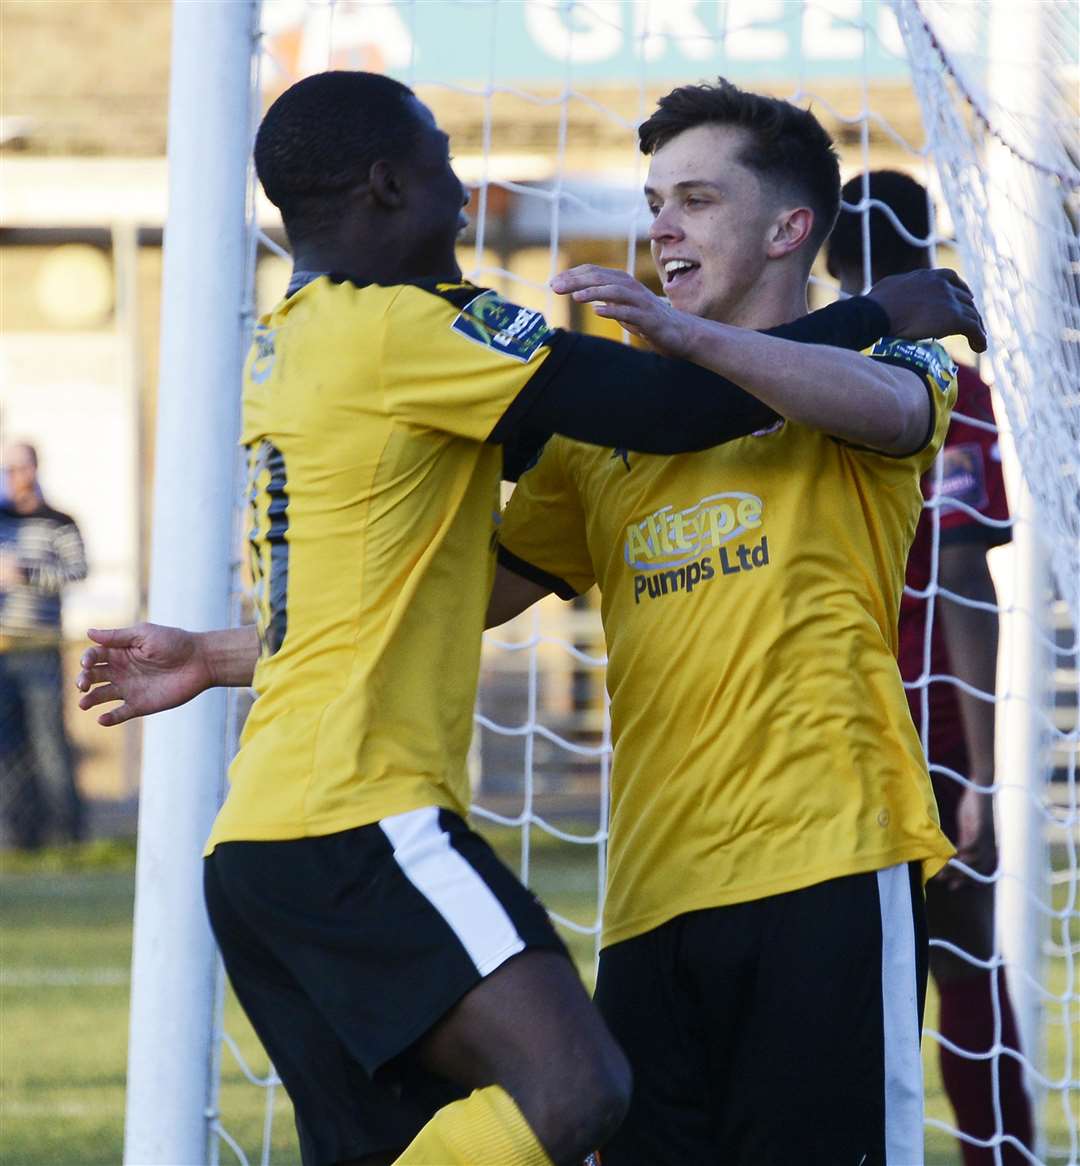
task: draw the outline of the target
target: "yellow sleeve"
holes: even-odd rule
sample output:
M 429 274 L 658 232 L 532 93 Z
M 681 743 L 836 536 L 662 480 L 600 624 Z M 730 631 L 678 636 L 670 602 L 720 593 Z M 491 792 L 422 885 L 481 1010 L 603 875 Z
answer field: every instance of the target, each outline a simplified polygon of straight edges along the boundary
M 522 475 L 503 514 L 499 533 L 500 559 L 507 567 L 550 588 L 564 600 L 586 592 L 596 581 L 588 545 L 585 515 L 578 490 L 566 463 L 568 440 L 557 436 L 548 441 L 536 465 Z
M 883 337 L 869 352 L 871 358 L 915 372 L 926 385 L 931 409 L 931 418 L 925 441 L 920 449 L 898 460 L 916 459 L 921 474 L 930 467 L 944 442 L 957 396 L 957 369 L 945 349 L 935 341 L 911 341 Z
M 401 422 L 477 440 L 498 439 L 495 430 L 514 405 L 514 413 L 524 409 L 562 359 L 547 363 L 563 334 L 548 327 L 542 314 L 507 302 L 495 292 L 465 284 L 424 283 L 403 286 L 388 308 L 381 357 L 383 389 L 389 413 Z

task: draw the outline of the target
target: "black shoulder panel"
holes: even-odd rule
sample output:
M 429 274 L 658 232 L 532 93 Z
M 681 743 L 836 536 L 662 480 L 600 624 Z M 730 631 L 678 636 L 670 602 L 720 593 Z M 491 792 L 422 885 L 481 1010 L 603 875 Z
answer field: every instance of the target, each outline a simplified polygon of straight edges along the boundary
M 464 308 L 479 296 L 491 290 L 466 282 L 449 282 L 432 279 L 422 279 L 409 282 L 407 286 L 413 286 L 446 300 L 460 310 Z

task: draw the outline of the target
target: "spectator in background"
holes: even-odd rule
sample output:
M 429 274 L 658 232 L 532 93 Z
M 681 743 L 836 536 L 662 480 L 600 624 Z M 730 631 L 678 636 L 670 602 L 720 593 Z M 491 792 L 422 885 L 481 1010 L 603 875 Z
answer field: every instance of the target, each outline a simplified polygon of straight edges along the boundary
M 938 584 L 943 590 L 979 603 L 996 605 L 996 594 L 985 556 L 989 548 L 1009 540 L 1009 527 L 981 521 L 979 515 L 998 523 L 1009 518 L 995 431 L 968 423 L 964 418 L 994 424 L 990 391 L 973 368 L 959 365 L 957 402 L 942 452 L 940 486 L 932 469 L 923 479 L 923 497 L 940 502 Z M 908 688 L 910 710 L 926 746 L 943 829 L 958 849 L 957 858 L 980 873 L 991 874 L 998 866 L 992 800 L 987 788 L 994 783 L 995 704 L 991 699 L 975 697 L 948 681 L 928 684 L 928 725 L 922 726 L 922 688 Z M 954 676 L 983 693 L 995 693 L 998 632 L 997 611 L 971 607 L 942 595 L 935 604 L 928 662 L 925 658 L 927 600 L 920 597 L 931 583 L 932 518 L 924 511 L 910 552 L 900 616 L 900 670 L 907 685 L 924 674 Z M 930 968 L 940 995 L 939 1029 L 946 1040 L 980 1058 L 999 1040 L 1006 1049 L 1020 1049 L 1003 966 L 993 973 L 940 947 L 930 947 Z M 1003 1133 L 1029 1148 L 1032 1144 L 1032 1118 L 1019 1064 L 1013 1056 L 977 1060 L 955 1054 L 940 1046 L 942 1078 L 961 1132 L 985 1141 L 995 1137 L 994 1074 L 997 1067 Z M 948 867 L 926 886 L 930 937 L 945 940 L 985 962 L 994 955 L 994 885 L 980 883 Z M 912 239 L 926 240 L 930 233 L 928 193 L 917 181 L 897 171 L 870 172 L 869 196 L 890 208 Z M 869 211 L 870 280 L 931 266 L 929 250 L 904 238 L 882 210 Z M 862 213 L 843 210 L 827 247 L 828 269 L 846 293 L 859 294 L 865 281 Z M 965 1166 L 993 1166 L 994 1150 L 960 1142 Z M 842 188 L 843 202 L 857 205 L 863 198 L 863 176 L 856 176 Z M 1013 1145 L 1002 1144 L 1000 1161 L 1007 1166 L 1028 1160 Z M 967 777 L 967 785 L 934 770 L 936 765 Z M 1001 1031 L 994 1017 L 997 997 Z
M 12 443 L 3 453 L 5 496 L 0 503 L 0 811 L 15 845 L 34 849 L 49 840 L 78 841 L 84 830 L 83 804 L 76 785 L 72 756 L 63 721 L 61 598 L 63 588 L 86 577 L 87 569 L 81 536 L 74 520 L 46 504 L 38 483 L 38 459 L 33 445 Z

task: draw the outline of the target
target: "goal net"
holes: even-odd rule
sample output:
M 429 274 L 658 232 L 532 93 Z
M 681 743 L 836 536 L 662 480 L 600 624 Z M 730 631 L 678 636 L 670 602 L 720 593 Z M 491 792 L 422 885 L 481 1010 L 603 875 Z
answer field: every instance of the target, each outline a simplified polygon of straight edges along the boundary
M 837 141 L 845 180 L 866 169 L 902 169 L 928 187 L 935 214 L 929 235 L 908 240 L 928 250 L 936 264 L 957 267 L 976 292 L 992 341 L 980 374 L 992 384 L 1013 517 L 995 521 L 963 501 L 974 522 L 1012 525 L 1012 543 L 990 552 L 1003 628 L 997 687 L 974 695 L 998 708 L 997 808 L 1002 859 L 994 875 L 976 877 L 998 885 L 998 941 L 989 962 L 959 951 L 974 968 L 1007 967 L 1021 1030 L 1020 1053 L 1004 1046 L 999 999 L 987 1048 L 948 1047 L 973 1062 L 1020 1058 L 1036 1119 L 1036 1145 L 1019 1151 L 1028 1162 L 1080 1164 L 1080 1045 L 1076 628 L 1080 619 L 1080 358 L 1080 250 L 1077 246 L 1077 5 L 1061 1 L 971 4 L 951 0 L 725 0 L 264 0 L 250 44 L 254 118 L 291 82 L 328 67 L 389 72 L 413 87 L 451 136 L 456 170 L 474 191 L 460 256 L 466 276 L 546 313 L 551 323 L 620 338 L 609 324 L 550 293 L 549 278 L 571 264 L 594 261 L 652 278 L 636 126 L 674 85 L 723 77 L 812 107 Z M 477 822 L 548 906 L 588 977 L 598 949 L 604 882 L 610 751 L 603 634 L 594 595 L 566 605 L 553 598 L 486 637 L 471 765 Z M 288 1100 L 218 973 L 205 1074 L 204 1132 L 211 1162 L 284 1163 L 297 1159 Z M 958 1127 L 937 1070 L 938 1031 L 932 994 L 925 1042 L 928 1162 L 958 1163 L 957 1139 L 989 1146 L 998 1162 L 1011 1141 L 997 1096 L 994 1131 L 980 1139 Z M 246 315 L 273 304 L 288 284 L 289 259 L 276 214 L 252 187 L 248 214 Z M 947 603 L 978 605 L 938 585 L 941 503 L 930 502 L 931 578 L 924 592 L 931 622 Z M 837 288 L 819 264 L 811 282 L 814 307 L 836 298 Z M 965 683 L 931 673 L 928 634 L 924 667 L 911 686 L 924 695 L 930 682 Z M 867 216 L 876 203 L 865 197 L 847 208 Z M 236 610 L 244 606 L 242 574 L 237 573 Z M 968 775 L 942 771 L 963 786 Z

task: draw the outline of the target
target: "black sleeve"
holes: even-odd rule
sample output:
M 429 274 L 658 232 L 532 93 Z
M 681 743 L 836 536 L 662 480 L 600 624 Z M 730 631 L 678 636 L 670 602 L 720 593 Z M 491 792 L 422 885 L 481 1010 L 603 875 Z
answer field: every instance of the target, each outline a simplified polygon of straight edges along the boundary
M 877 302 L 865 295 L 838 301 L 790 323 L 766 330 L 763 334 L 805 343 L 820 344 L 857 351 L 867 348 L 881 337 L 890 334 L 891 328 L 888 315 Z
M 505 444 L 504 475 L 513 478 L 524 469 L 549 435 L 557 433 L 585 442 L 656 454 L 671 454 L 701 450 L 750 433 L 774 423 L 779 415 L 729 380 L 690 362 L 671 359 L 599 338 L 562 333 L 553 338 L 553 352 L 537 377 L 533 378 L 499 421 L 488 440 Z M 880 306 L 866 297 L 856 297 L 834 304 L 794 322 L 769 330 L 766 334 L 805 343 L 826 344 L 856 350 L 867 347 L 888 330 L 888 317 Z
M 497 561 L 509 570 L 523 578 L 549 590 L 565 601 L 579 597 L 579 593 L 562 579 L 543 570 L 513 554 L 499 542 L 497 549 Z

